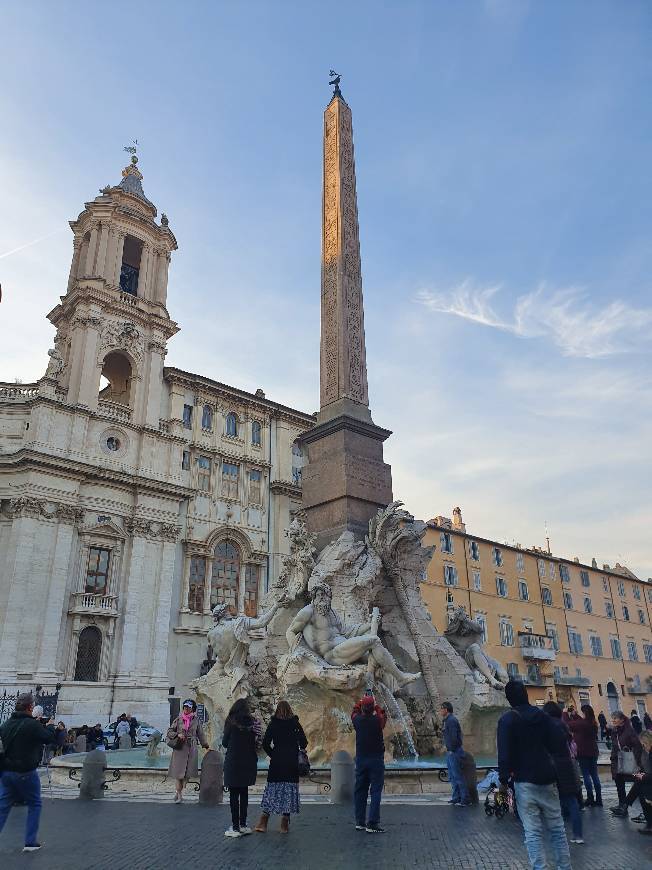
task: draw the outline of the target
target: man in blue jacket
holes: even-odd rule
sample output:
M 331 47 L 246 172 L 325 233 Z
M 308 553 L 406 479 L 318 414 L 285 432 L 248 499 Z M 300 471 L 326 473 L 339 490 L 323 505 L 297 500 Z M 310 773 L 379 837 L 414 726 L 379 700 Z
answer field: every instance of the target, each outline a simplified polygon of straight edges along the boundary
M 452 795 L 449 802 L 457 806 L 472 806 L 467 786 L 461 770 L 461 758 L 464 753 L 462 731 L 458 720 L 453 714 L 453 707 L 450 702 L 446 701 L 441 704 L 440 710 L 443 721 L 443 729 L 442 734 L 447 753 L 447 765 L 449 778 L 452 788 Z
M 555 726 L 551 719 L 538 708 L 529 704 L 527 692 L 522 682 L 510 680 L 505 687 L 505 695 L 512 709 L 501 716 L 497 731 L 499 777 L 501 790 L 506 791 L 509 778 L 513 776 L 518 811 L 524 830 L 525 843 L 531 867 L 535 869 L 547 867 L 543 841 L 547 840 L 554 854 L 556 870 L 571 870 L 570 854 L 560 807 L 556 772 L 552 756 L 566 753 L 563 734 Z

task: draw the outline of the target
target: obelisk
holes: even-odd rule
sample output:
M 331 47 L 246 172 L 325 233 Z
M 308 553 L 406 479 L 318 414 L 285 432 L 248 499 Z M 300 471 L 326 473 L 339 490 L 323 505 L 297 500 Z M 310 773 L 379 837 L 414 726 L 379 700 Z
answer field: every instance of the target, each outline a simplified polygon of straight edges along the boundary
M 369 409 L 360 250 L 351 110 L 341 95 L 337 76 L 333 96 L 324 113 L 322 233 L 320 376 L 320 409 L 316 426 L 302 436 L 301 441 L 307 450 L 308 462 L 302 473 L 302 498 L 309 528 L 316 534 L 319 548 L 335 538 L 344 530 L 350 530 L 360 539 L 367 533 L 369 520 L 377 510 L 392 501 L 391 469 L 383 460 L 383 443 L 392 433 L 373 424 Z

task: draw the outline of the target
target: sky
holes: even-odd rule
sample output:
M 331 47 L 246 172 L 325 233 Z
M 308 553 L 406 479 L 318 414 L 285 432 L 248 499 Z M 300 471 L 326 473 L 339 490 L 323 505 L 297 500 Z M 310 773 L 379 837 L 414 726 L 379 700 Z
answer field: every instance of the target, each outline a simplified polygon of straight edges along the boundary
M 253 391 L 261 386 L 269 398 L 311 412 L 318 408 L 322 112 L 330 98 L 328 70 L 342 73 L 342 91 L 353 112 L 371 409 L 375 422 L 394 431 L 384 450 L 393 470 L 394 494 L 419 518 L 447 515 L 459 504 L 470 533 L 525 546 L 544 545 L 547 532 L 554 554 L 627 565 L 643 578 L 652 577 L 652 109 L 652 4 L 635 0 L 484 0 L 329 3 L 297 2 L 9 2 L 2 0 L 3 86 L 0 90 L 0 380 L 31 382 L 44 373 L 55 330 L 44 317 L 66 289 L 73 237 L 68 225 L 105 184 L 116 184 L 129 157 L 121 149 L 137 138 L 145 193 L 169 219 L 179 245 L 171 267 L 167 308 L 182 330 L 170 342 L 166 363 Z

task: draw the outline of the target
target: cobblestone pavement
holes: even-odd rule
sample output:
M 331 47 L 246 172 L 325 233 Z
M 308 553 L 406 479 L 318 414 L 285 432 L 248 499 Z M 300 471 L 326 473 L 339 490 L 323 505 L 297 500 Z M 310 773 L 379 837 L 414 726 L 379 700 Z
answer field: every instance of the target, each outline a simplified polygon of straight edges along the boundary
M 224 839 L 223 832 L 230 822 L 228 805 L 212 808 L 189 805 L 45 799 L 41 827 L 42 851 L 32 854 L 21 854 L 25 808 L 14 808 L 0 839 L 0 868 L 28 868 L 32 870 L 177 870 L 182 865 L 253 870 L 316 870 L 340 868 L 401 870 L 405 868 L 480 870 L 524 870 L 528 867 L 520 825 L 512 816 L 499 820 L 486 817 L 482 808 L 466 809 L 440 805 L 390 804 L 383 808 L 384 836 L 354 831 L 350 808 L 320 804 L 304 805 L 300 817 L 293 817 L 289 836 L 277 833 L 278 819 L 274 819 L 267 835 L 255 834 L 235 840 Z M 637 824 L 613 818 L 607 809 L 583 812 L 586 846 L 570 846 L 574 870 L 620 870 L 625 867 L 652 867 L 652 840 L 637 834 Z M 260 808 L 254 804 L 249 822 L 255 823 Z

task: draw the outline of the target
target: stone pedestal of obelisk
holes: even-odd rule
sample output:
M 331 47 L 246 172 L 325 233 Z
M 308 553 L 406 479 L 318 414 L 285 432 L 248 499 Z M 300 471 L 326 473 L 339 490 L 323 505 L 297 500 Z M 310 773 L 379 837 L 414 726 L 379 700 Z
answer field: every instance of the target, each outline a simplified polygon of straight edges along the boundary
M 302 496 L 309 529 L 317 535 L 319 549 L 348 529 L 361 539 L 367 533 L 369 519 L 392 500 L 391 467 L 383 461 L 383 443 L 392 433 L 375 425 L 369 409 L 367 378 L 361 269 L 351 111 L 337 88 L 324 114 L 320 376 L 320 410 L 316 426 L 302 436 L 301 442 L 307 451 L 308 464 L 302 470 Z

